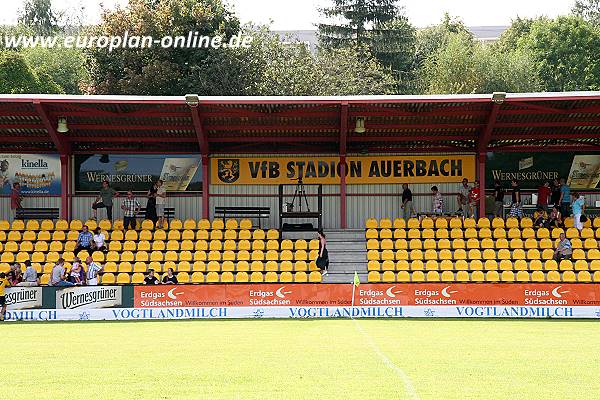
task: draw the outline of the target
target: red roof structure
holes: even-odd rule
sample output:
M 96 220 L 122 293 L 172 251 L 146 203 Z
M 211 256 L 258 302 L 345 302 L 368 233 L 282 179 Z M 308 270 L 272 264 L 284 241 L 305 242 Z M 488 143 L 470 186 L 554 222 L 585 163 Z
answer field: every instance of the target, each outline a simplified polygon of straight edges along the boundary
M 481 186 L 485 187 L 485 153 L 491 152 L 543 151 L 548 152 L 577 151 L 600 151 L 600 92 L 520 94 L 407 96 L 306 97 L 198 97 L 193 95 L 168 97 L 31 95 L 0 95 L 0 153 L 59 153 L 61 157 L 62 175 L 69 177 L 70 154 L 80 153 L 108 154 L 113 153 L 188 153 L 202 155 L 203 176 L 208 176 L 208 158 L 211 154 L 240 153 L 298 154 L 303 153 L 339 154 L 342 168 L 347 154 L 452 152 L 475 153 L 479 156 L 478 171 Z M 342 227 L 345 227 L 346 198 L 345 173 L 341 172 L 340 195 Z M 63 179 L 62 213 L 70 216 L 68 179 Z M 203 216 L 208 217 L 208 179 L 203 179 Z M 67 119 L 68 133 L 57 132 L 58 121 L 62 116 Z M 364 120 L 364 132 L 356 133 L 357 119 Z M 480 206 L 484 210 L 485 200 L 482 195 Z

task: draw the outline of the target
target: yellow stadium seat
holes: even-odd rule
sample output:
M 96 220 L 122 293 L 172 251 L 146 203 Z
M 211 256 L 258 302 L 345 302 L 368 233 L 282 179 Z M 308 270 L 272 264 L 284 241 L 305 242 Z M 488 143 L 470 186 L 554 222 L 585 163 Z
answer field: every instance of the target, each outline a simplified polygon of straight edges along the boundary
M 289 283 L 293 282 L 293 274 L 290 272 L 289 272 L 285 271 L 287 272 L 282 272 L 279 276 L 279 282 L 282 283 Z
M 118 271 L 120 272 L 124 272 L 129 273 L 133 271 L 133 268 L 131 263 L 127 261 L 128 262 L 120 262 Z
M 412 250 L 418 249 L 418 250 L 422 249 L 423 245 L 421 240 L 419 239 L 411 239 L 409 243 L 409 248 Z
M 529 282 L 530 278 L 529 272 L 527 271 L 518 271 L 516 274 L 516 281 L 521 282 Z
M 474 239 L 478 237 L 478 233 L 476 229 L 472 228 L 467 228 L 469 229 L 466 229 L 464 234 L 465 238 L 470 239 Z
M 462 239 L 454 239 L 452 242 L 452 248 L 455 249 L 465 249 L 466 247 L 465 241 Z
M 320 283 L 322 280 L 322 276 L 320 271 L 311 271 L 309 275 L 308 279 L 310 283 Z
M 522 240 L 518 238 L 512 238 L 509 243 L 509 247 L 512 249 L 522 249 L 524 248 L 524 244 Z
M 478 235 L 479 238 L 482 239 L 488 238 L 492 238 L 492 231 L 488 228 L 483 228 L 479 230 Z
M 246 283 L 249 281 L 249 277 L 247 272 L 241 271 L 243 272 L 237 272 L 235 275 L 235 282 L 238 283 Z
M 477 226 L 475 219 L 471 218 L 465 218 L 463 222 L 463 228 L 467 229 L 476 228 Z
M 233 283 L 234 281 L 234 276 L 233 272 L 229 271 L 225 271 L 227 272 L 223 272 L 220 277 L 220 282 L 223 283 Z
M 242 219 L 239 223 L 239 229 L 244 230 L 248 230 L 252 229 L 253 225 L 251 220 L 249 219 Z
M 485 270 L 488 271 L 493 271 L 498 270 L 498 264 L 496 260 L 488 259 L 486 259 L 484 265 Z
M 449 240 L 447 239 L 439 239 L 437 243 L 437 248 L 440 250 L 447 250 L 451 249 L 451 244 Z
M 514 282 L 515 280 L 515 276 L 513 272 L 505 270 L 501 272 L 501 281 L 504 282 Z
M 558 270 L 558 265 L 556 261 L 554 260 L 546 260 L 544 264 L 544 270 L 547 271 L 554 271 Z
M 450 229 L 457 229 L 461 230 L 463 227 L 462 219 L 457 217 L 455 217 L 450 220 L 450 224 L 449 225 Z
M 581 283 L 588 283 L 592 281 L 592 279 L 590 273 L 587 271 L 579 271 L 577 275 L 577 281 Z
M 400 218 L 396 218 L 394 221 L 393 226 L 394 229 L 405 229 L 406 227 L 406 222 L 404 219 Z
M 270 229 L 267 231 L 266 238 L 268 240 L 278 240 L 279 238 L 279 231 L 276 229 Z
M 194 261 L 193 266 L 192 264 L 193 271 L 197 271 L 202 272 L 206 271 L 206 265 L 204 261 Z
M 371 271 L 367 273 L 369 274 L 368 275 L 367 279 L 369 283 L 377 283 L 381 282 L 381 277 L 379 272 L 375 271 Z
M 261 283 L 264 281 L 264 277 L 262 272 L 252 272 L 250 276 L 250 282 L 255 283 Z
M 436 232 L 436 238 L 439 239 L 447 239 L 450 237 L 447 229 L 438 229 Z
M 154 229 L 154 225 L 153 221 L 149 220 L 143 220 L 141 225 L 141 229 L 143 230 L 147 230 L 149 231 Z
M 380 220 L 379 224 L 379 228 L 384 229 L 391 229 L 392 227 L 392 222 L 390 219 L 384 218 Z
M 407 240 L 403 239 L 397 239 L 395 242 L 395 249 L 400 250 L 404 250 L 408 249 L 408 244 Z
M 515 271 L 524 271 L 528 270 L 528 266 L 526 261 L 524 260 L 516 260 L 513 265 Z
M 410 229 L 419 229 L 420 227 L 420 223 L 419 219 L 415 218 L 410 218 L 407 223 L 407 228 Z
M 379 232 L 379 238 L 382 239 L 390 239 L 394 236 L 392 236 L 392 231 L 389 229 L 381 229 Z
M 477 222 L 477 225 L 479 229 L 486 228 L 490 228 L 490 220 L 487 218 L 479 218 Z
M 391 271 L 384 271 L 381 275 L 381 281 L 387 283 L 394 282 L 396 281 L 396 277 L 395 272 Z
M 397 281 L 400 282 L 410 282 L 410 275 L 408 271 L 399 271 L 397 275 Z
M 142 284 L 144 281 L 144 273 L 143 273 L 137 272 L 139 273 L 134 273 L 131 278 L 131 284 Z
M 308 282 L 308 275 L 305 273 L 307 272 L 299 271 L 301 272 L 296 272 L 294 275 L 294 282 L 299 283 L 304 283 Z
M 543 272 L 538 270 L 536 270 L 531 273 L 531 281 L 534 282 L 543 282 L 545 281 L 545 277 Z
M 559 272 L 554 270 L 550 271 L 546 274 L 546 281 L 549 282 L 559 282 L 561 281 L 561 277 Z
M 130 282 L 130 278 L 129 274 L 122 272 L 117 275 L 116 283 L 119 284 L 129 284 Z
M 559 264 L 559 270 L 562 271 L 573 270 L 574 268 L 573 264 L 571 260 L 561 260 Z
M 577 279 L 575 273 L 572 271 L 566 271 L 562 273 L 562 282 L 573 283 L 577 281 Z
M 163 267 L 161 263 L 155 261 L 151 261 L 148 266 L 148 270 L 153 270 L 156 272 L 161 272 L 163 269 Z
M 448 228 L 448 224 L 447 219 L 443 218 L 436 218 L 435 223 L 435 228 L 438 229 L 446 229 Z
M 466 271 L 458 271 L 456 274 L 456 281 L 459 282 L 469 282 L 470 278 L 469 277 L 469 273 Z M 482 272 L 480 271 L 476 271 L 479 273 L 482 275 Z M 483 281 L 483 276 L 481 276 L 481 281 Z
M 116 280 L 115 275 L 112 273 L 103 273 L 101 277 L 101 282 L 104 286 L 105 285 L 115 284 Z
M 488 282 L 499 282 L 500 280 L 500 276 L 498 272 L 496 271 L 487 271 L 485 275 L 485 281 Z
M 428 271 L 426 274 L 426 281 L 429 282 L 440 282 L 440 276 L 438 272 L 436 271 Z
M 543 269 L 543 265 L 541 260 L 531 260 L 529 263 L 529 269 L 533 271 L 535 270 L 540 271 L 544 270 Z
M 592 280 L 596 283 L 600 282 L 600 271 L 595 271 L 597 272 L 594 272 Z
M 455 279 L 454 273 L 451 271 L 443 271 L 441 274 L 441 281 L 444 282 L 453 282 Z
M 480 250 L 476 249 L 473 249 L 469 250 L 467 257 L 470 260 L 478 260 L 482 259 Z
M 493 232 L 493 238 L 498 239 L 502 238 L 506 238 L 507 236 L 506 232 L 504 228 L 495 228 Z
M 424 269 L 424 264 L 422 260 L 413 260 L 415 261 L 411 261 L 410 267 L 411 265 L 411 271 L 423 271 Z
M 368 260 L 367 267 L 368 271 L 377 271 L 381 270 L 381 265 L 379 261 L 374 260 L 370 260 L 369 262 Z
M 218 273 L 214 271 L 211 271 L 206 274 L 206 278 L 205 282 L 208 283 L 218 283 L 220 278 Z
M 459 249 L 455 249 L 453 257 L 456 260 L 466 260 L 467 258 L 467 254 L 465 249 L 461 248 Z
M 452 229 L 450 233 L 450 238 L 455 239 L 463 239 L 464 235 L 464 231 L 462 229 L 454 228 L 456 229 Z
M 414 271 L 416 272 L 412 272 L 411 279 L 412 282 L 424 282 L 425 280 L 425 276 L 423 271 Z

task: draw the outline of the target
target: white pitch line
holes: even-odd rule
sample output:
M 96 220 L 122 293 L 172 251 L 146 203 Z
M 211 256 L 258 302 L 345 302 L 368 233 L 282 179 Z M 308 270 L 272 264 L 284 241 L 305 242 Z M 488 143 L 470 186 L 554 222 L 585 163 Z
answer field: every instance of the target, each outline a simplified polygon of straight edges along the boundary
M 381 350 L 374 341 L 371 336 L 367 333 L 356 319 L 352 319 L 356 327 L 367 340 L 372 349 L 382 360 L 385 365 L 399 376 L 403 383 L 406 391 L 409 395 L 412 400 L 421 400 L 409 376 L 399 367 L 390 360 Z

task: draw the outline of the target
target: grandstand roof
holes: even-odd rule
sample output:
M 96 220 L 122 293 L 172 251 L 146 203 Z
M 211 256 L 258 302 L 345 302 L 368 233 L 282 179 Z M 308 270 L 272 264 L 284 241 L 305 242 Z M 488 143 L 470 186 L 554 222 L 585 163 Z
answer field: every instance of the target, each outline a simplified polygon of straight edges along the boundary
M 184 97 L 25 95 L 0 95 L 0 152 L 114 153 L 118 152 L 197 153 L 207 154 L 224 153 L 379 153 L 414 151 L 426 152 L 541 151 L 600 151 L 600 92 L 508 94 L 502 104 L 493 103 L 491 95 L 379 96 L 337 97 L 199 97 L 199 107 L 189 107 Z M 64 134 L 56 132 L 59 117 L 67 117 L 69 132 Z M 364 116 L 366 133 L 355 133 L 356 119 Z

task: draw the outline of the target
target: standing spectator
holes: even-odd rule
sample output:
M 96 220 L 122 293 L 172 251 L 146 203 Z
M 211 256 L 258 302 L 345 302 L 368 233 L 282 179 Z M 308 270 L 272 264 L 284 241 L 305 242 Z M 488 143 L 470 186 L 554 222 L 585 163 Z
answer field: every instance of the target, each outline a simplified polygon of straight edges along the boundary
M 73 264 L 71 269 L 69 273 L 70 282 L 76 285 L 80 285 L 82 284 L 81 275 L 81 271 L 83 268 L 80 260 L 78 257 L 74 257 Z
M 63 258 L 59 258 L 59 259 L 53 268 L 51 273 L 50 284 L 52 286 L 73 286 L 73 283 L 69 282 L 66 278 L 64 265 L 65 261 Z
M 79 233 L 74 253 L 76 254 L 83 250 L 91 251 L 92 249 L 93 236 L 89 229 L 87 225 L 83 225 L 82 232 Z
M 10 285 L 5 273 L 3 272 L 1 273 L 0 274 L 0 308 L 1 306 L 0 313 L 0 321 L 4 321 L 5 319 L 6 309 L 6 305 L 5 288 Z
M 511 180 L 512 192 L 512 202 L 509 217 L 523 218 L 523 214 L 521 200 L 522 202 L 521 195 L 521 191 L 517 180 Z
M 562 217 L 559 206 L 558 205 L 554 205 L 552 210 L 548 218 L 548 222 L 547 224 L 548 228 L 559 228 L 563 226 Z
M 537 200 L 537 207 L 542 209 L 547 212 L 548 210 L 548 203 L 551 196 L 552 191 L 550 187 L 550 182 L 546 181 L 543 185 L 538 188 L 538 194 L 537 192 L 538 197 Z
M 432 194 L 432 210 L 433 214 L 442 214 L 443 212 L 443 198 L 436 185 L 431 188 Z
M 468 183 L 468 179 L 464 178 L 460 187 L 459 186 L 459 191 L 457 196 L 457 200 L 459 207 L 457 212 L 462 212 L 464 214 L 468 214 L 468 203 L 469 193 L 471 189 Z
M 479 181 L 476 180 L 474 183 L 474 187 L 470 190 L 469 195 L 469 200 L 470 216 L 474 218 L 478 218 L 478 208 L 481 195 L 481 190 L 479 185 Z
M 402 185 L 403 190 L 402 197 L 402 204 L 401 208 L 403 211 L 403 216 L 404 220 L 408 220 L 411 216 L 415 214 L 413 204 L 413 199 L 412 192 L 409 188 L 407 183 Z
M 554 254 L 554 258 L 557 262 L 563 259 L 570 259 L 572 254 L 572 246 L 570 241 L 566 237 L 565 233 L 561 233 L 559 242 Z
M 157 183 L 156 204 L 156 210 L 158 221 L 157 228 L 162 230 L 164 223 L 165 216 L 166 194 L 166 190 L 163 185 L 163 181 L 158 179 Z
M 39 284 L 38 274 L 36 269 L 32 266 L 30 261 L 28 260 L 24 262 L 26 269 L 23 275 L 23 279 L 22 280 L 18 285 L 19 286 L 38 286 Z
M 149 285 L 156 285 L 160 283 L 160 282 L 156 277 L 154 274 L 154 270 L 153 269 L 149 269 L 147 273 L 147 275 L 144 280 L 144 284 Z
M 105 251 L 107 250 L 106 245 L 106 238 L 104 234 L 99 227 L 97 227 L 93 236 L 93 241 L 92 243 L 94 250 L 99 251 Z
M 174 272 L 172 268 L 168 268 L 167 273 L 163 278 L 162 283 L 165 284 L 177 284 L 178 282 L 177 278 L 174 274 Z
M 140 210 L 140 203 L 135 199 L 132 191 L 131 190 L 127 192 L 127 198 L 123 202 L 121 208 L 124 212 L 124 229 L 127 230 L 129 229 L 134 230 L 136 227 L 136 217 Z
M 23 199 L 21 193 L 21 189 L 20 184 L 19 182 L 15 182 L 12 187 L 10 196 L 11 204 L 11 210 L 13 211 L 13 215 L 16 220 L 17 216 L 17 211 L 21 209 L 22 207 L 22 201 Z
M 550 202 L 553 206 L 557 206 L 560 207 L 561 186 L 559 181 L 558 179 L 554 179 L 552 184 L 551 187 L 551 197 Z
M 103 267 L 97 264 L 93 261 L 92 257 L 88 256 L 86 260 L 87 268 L 86 280 L 88 286 L 98 286 L 98 278 L 99 274 L 103 272 Z
M 583 228 L 583 223 L 581 222 L 581 218 L 585 210 L 585 200 L 583 195 L 576 193 L 575 192 L 574 197 L 575 201 L 573 202 L 572 207 L 574 218 L 574 225 L 580 232 Z
M 502 218 L 503 217 L 504 205 L 504 201 L 505 191 L 501 184 L 499 180 L 495 180 L 494 188 L 495 210 L 495 216 L 498 217 Z
M 99 193 L 92 206 L 93 212 L 93 219 L 97 221 L 97 208 L 106 208 L 107 212 L 107 219 L 112 220 L 113 197 L 119 197 L 119 193 L 110 186 L 108 180 L 102 181 L 102 187 Z
M 151 220 L 155 225 L 158 219 L 157 216 L 156 205 L 157 183 L 153 183 L 147 194 L 148 201 L 147 199 L 146 212 L 145 219 Z
M 322 230 L 318 230 L 319 248 L 319 253 L 317 258 L 315 262 L 318 268 L 323 271 L 322 275 L 324 276 L 328 274 L 329 260 L 326 236 Z
M 559 202 L 561 209 L 561 213 L 563 217 L 567 217 L 569 215 L 570 203 L 571 203 L 570 188 L 566 183 L 565 179 L 561 177 L 560 182 L 561 187 L 560 190 L 561 194 L 560 197 Z

